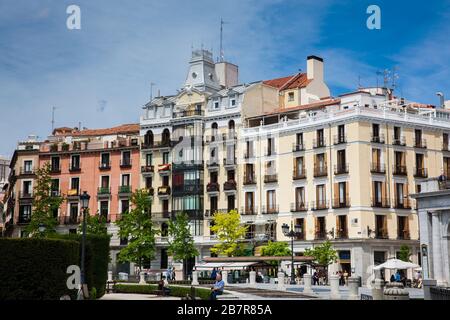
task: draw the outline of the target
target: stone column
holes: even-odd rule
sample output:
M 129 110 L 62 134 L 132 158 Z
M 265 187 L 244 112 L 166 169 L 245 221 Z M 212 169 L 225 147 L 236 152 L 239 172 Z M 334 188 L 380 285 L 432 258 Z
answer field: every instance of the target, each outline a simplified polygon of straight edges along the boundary
M 191 286 L 192 284 L 194 286 L 199 285 L 198 278 L 198 271 L 194 271 L 196 270 L 192 271 L 192 279 Z
M 308 294 L 312 294 L 314 293 L 311 287 L 312 285 L 312 275 L 307 273 L 306 272 L 303 276 L 304 284 L 304 288 L 303 293 Z
M 432 251 L 433 273 L 433 277 L 437 282 L 438 285 L 445 285 L 443 277 L 442 260 L 441 236 L 440 231 L 440 211 L 432 211 Z
M 373 300 L 383 300 L 383 294 L 384 280 L 382 279 L 375 279 L 374 282 L 374 284 L 372 288 L 372 294 Z
M 250 271 L 249 274 L 249 281 L 250 285 L 255 285 L 256 283 L 256 272 L 254 271 Z
M 112 271 L 108 271 L 108 280 L 106 281 L 113 281 L 113 275 Z
M 348 300 L 359 300 L 359 294 L 358 290 L 359 284 L 359 278 L 357 277 L 349 277 L 348 280 L 349 293 Z
M 141 271 L 139 275 L 140 279 L 139 284 L 146 284 L 145 277 L 145 273 Z
M 341 297 L 339 290 L 339 276 L 334 274 L 333 274 L 329 276 L 330 290 L 330 299 L 340 299 Z
M 280 272 L 282 271 L 278 272 L 277 277 L 278 275 L 278 290 L 283 290 L 285 289 L 284 280 L 285 277 L 284 272 Z
M 229 284 L 228 283 L 228 275 L 227 270 L 222 270 L 221 272 L 222 276 L 222 280 L 223 280 L 225 285 Z

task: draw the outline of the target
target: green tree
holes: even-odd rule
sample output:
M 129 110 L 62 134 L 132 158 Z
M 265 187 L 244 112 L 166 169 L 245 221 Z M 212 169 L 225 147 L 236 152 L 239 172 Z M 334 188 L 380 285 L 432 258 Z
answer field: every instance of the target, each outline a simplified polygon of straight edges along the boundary
M 289 244 L 286 242 L 275 242 L 269 241 L 267 245 L 263 246 L 261 249 L 261 255 L 264 256 L 291 256 L 291 251 L 289 248 Z M 271 261 L 270 263 L 273 265 L 279 265 L 279 261 Z
M 406 245 L 402 245 L 400 248 L 398 255 L 398 258 L 403 261 L 407 262 L 411 262 L 410 259 L 410 258 L 412 254 L 410 248 Z
M 86 234 L 89 235 L 107 235 L 107 231 L 106 218 L 103 216 L 99 215 L 91 216 L 89 213 L 89 209 L 87 209 L 86 212 Z M 83 223 L 81 223 L 78 229 L 78 233 L 82 234 L 83 227 Z
M 327 271 L 328 270 L 328 266 L 332 263 L 336 262 L 338 257 L 337 255 L 337 251 L 333 249 L 331 242 L 327 240 L 323 243 L 321 245 L 317 246 L 312 249 L 306 249 L 304 255 L 307 256 L 313 257 L 315 262 L 320 266 L 324 267 Z
M 58 194 L 52 194 L 52 179 L 50 174 L 51 170 L 50 163 L 46 162 L 43 167 L 36 170 L 36 174 L 35 185 L 33 191 L 33 196 L 34 196 L 32 208 L 31 220 L 26 229 L 27 232 L 33 237 L 45 237 L 56 232 L 55 229 L 57 225 L 57 216 L 55 214 L 64 200 L 64 197 Z M 40 226 L 42 226 L 46 229 L 42 232 L 38 231 Z
M 194 240 L 190 232 L 188 222 L 188 216 L 184 213 L 181 214 L 177 214 L 174 221 L 169 221 L 168 231 L 169 239 L 168 244 L 169 242 L 168 253 L 173 256 L 174 261 L 182 261 L 186 272 L 186 263 L 187 259 L 200 255 L 194 244 Z
M 220 255 L 225 255 L 229 257 L 240 255 L 243 251 L 243 243 L 239 241 L 244 237 L 248 227 L 241 224 L 240 215 L 236 210 L 232 210 L 227 213 L 219 212 L 215 213 L 213 217 L 214 224 L 211 228 L 211 231 L 215 233 L 219 242 L 211 248 L 211 252 Z
M 153 228 L 153 224 L 150 213 L 151 202 L 149 192 L 145 189 L 140 189 L 132 193 L 131 198 L 132 209 L 127 213 L 123 214 L 122 219 L 116 222 L 119 228 L 119 234 L 121 238 L 128 238 L 129 240 L 127 246 L 121 249 L 118 256 L 118 260 L 122 263 L 127 262 L 134 262 L 139 268 L 141 270 L 144 259 L 149 260 L 154 259 L 155 253 L 155 236 L 160 232 Z

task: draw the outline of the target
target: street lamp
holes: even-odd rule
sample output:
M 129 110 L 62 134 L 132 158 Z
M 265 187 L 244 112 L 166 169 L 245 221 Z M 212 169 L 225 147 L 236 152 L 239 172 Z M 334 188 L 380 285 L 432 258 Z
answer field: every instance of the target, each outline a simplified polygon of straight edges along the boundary
M 81 281 L 82 289 L 85 284 L 85 254 L 86 232 L 86 213 L 89 206 L 90 195 L 85 191 L 84 191 L 82 195 L 80 197 L 81 206 L 83 213 L 82 237 L 82 241 L 81 262 Z
M 285 223 L 282 226 L 282 231 L 285 236 L 291 238 L 291 278 L 290 282 L 291 286 L 296 284 L 295 280 L 294 259 L 294 252 L 293 247 L 294 239 L 302 234 L 302 229 L 300 225 L 295 225 L 294 227 L 292 221 L 290 228 L 289 225 Z

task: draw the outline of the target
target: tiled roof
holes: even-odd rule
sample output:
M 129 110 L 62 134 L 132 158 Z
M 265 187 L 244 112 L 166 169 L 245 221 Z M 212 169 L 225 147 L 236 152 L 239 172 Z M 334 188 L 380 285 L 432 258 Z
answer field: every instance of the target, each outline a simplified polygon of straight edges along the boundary
M 140 129 L 140 128 L 139 124 L 126 124 L 122 125 L 110 128 L 100 129 L 87 129 L 79 131 L 74 131 L 71 136 L 102 136 L 106 135 L 125 134 L 138 134 Z
M 273 111 L 269 112 L 256 116 L 255 116 L 251 118 L 256 118 L 267 115 L 271 115 L 278 114 L 295 111 L 301 111 L 318 109 L 322 108 L 326 106 L 334 105 L 340 103 L 340 99 L 338 98 L 336 99 L 328 99 L 308 104 L 296 106 L 295 107 L 283 108 L 279 108 Z
M 307 79 L 307 74 L 305 73 L 298 73 L 298 74 L 285 77 L 267 80 L 263 81 L 264 84 L 274 87 L 280 90 L 280 91 L 289 89 L 300 88 L 304 87 L 310 83 L 312 81 Z

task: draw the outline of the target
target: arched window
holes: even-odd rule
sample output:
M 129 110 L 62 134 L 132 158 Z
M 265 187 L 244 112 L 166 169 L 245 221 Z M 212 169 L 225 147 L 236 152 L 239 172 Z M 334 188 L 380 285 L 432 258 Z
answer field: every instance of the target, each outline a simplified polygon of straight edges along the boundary
M 235 124 L 234 120 L 230 120 L 228 124 L 228 130 L 229 138 L 234 138 L 235 134 Z
M 163 130 L 162 135 L 162 145 L 164 146 L 168 146 L 170 143 L 170 133 L 169 128 L 168 130 L 167 128 Z
M 145 135 L 144 138 L 144 142 L 145 146 L 150 147 L 152 147 L 154 142 L 153 132 L 150 130 L 148 130 Z
M 213 122 L 211 128 L 212 128 L 211 141 L 215 141 L 216 139 L 216 138 L 218 131 L 218 124 L 215 122 Z

